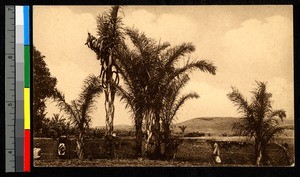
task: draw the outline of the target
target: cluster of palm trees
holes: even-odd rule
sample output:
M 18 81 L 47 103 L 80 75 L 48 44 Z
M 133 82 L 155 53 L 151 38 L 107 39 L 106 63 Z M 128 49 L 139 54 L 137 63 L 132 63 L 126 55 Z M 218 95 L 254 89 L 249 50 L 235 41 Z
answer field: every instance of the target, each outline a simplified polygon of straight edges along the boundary
M 58 102 L 58 106 L 67 113 L 78 131 L 77 136 L 77 154 L 80 159 L 84 159 L 84 138 L 90 124 L 91 119 L 90 114 L 94 107 L 95 99 L 100 93 L 104 92 L 105 96 L 106 126 L 106 136 L 110 142 L 113 133 L 114 111 L 114 102 L 116 94 L 126 103 L 126 108 L 130 109 L 134 120 L 136 143 L 136 152 L 138 157 L 159 158 L 167 152 L 161 149 L 169 149 L 171 134 L 171 125 L 179 108 L 189 99 L 199 98 L 199 96 L 195 91 L 187 94 L 181 94 L 182 90 L 190 80 L 189 73 L 196 70 L 215 75 L 216 69 L 213 63 L 205 60 L 189 60 L 189 54 L 195 51 L 195 46 L 190 43 L 183 43 L 176 46 L 172 46 L 167 42 L 161 43 L 149 38 L 143 33 L 136 29 L 124 27 L 122 20 L 118 15 L 120 6 L 113 6 L 108 13 L 98 16 L 97 23 L 97 35 L 96 37 L 89 33 L 86 42 L 87 47 L 94 51 L 100 63 L 100 72 L 99 76 L 89 76 L 84 82 L 83 90 L 78 99 L 67 103 L 63 95 L 60 91 L 56 91 L 53 98 Z M 252 103 L 248 104 L 247 100 L 234 87 L 232 92 L 228 94 L 228 98 L 236 104 L 239 110 L 245 114 L 243 121 L 235 125 L 235 128 L 241 130 L 240 134 L 255 136 L 255 152 L 257 159 L 257 165 L 266 155 L 266 146 L 274 135 L 283 130 L 279 126 L 275 117 L 283 118 L 286 117 L 284 110 L 275 111 L 271 109 L 271 104 L 270 100 L 271 94 L 266 92 L 266 84 L 258 81 L 258 89 L 253 91 L 254 98 Z M 144 141 L 144 132 L 146 132 L 146 136 Z
M 178 62 L 183 59 L 188 54 L 194 51 L 195 47 L 190 43 L 184 43 L 175 47 L 171 47 L 169 43 L 159 43 L 147 37 L 136 29 L 123 27 L 122 20 L 118 15 L 119 6 L 113 6 L 109 13 L 99 16 L 97 22 L 97 38 L 90 34 L 88 34 L 86 45 L 95 52 L 101 64 L 100 78 L 105 94 L 106 124 L 106 133 L 109 137 L 113 131 L 114 103 L 115 94 L 118 94 L 127 104 L 133 113 L 135 125 L 137 153 L 141 157 L 143 151 L 142 147 L 143 133 L 142 129 L 143 124 L 147 135 L 144 155 L 158 158 L 161 153 L 161 149 L 162 139 L 166 145 L 170 136 L 170 125 L 176 113 L 186 100 L 199 97 L 197 93 L 190 93 L 179 97 L 181 89 L 188 83 L 189 79 L 188 73 L 196 69 L 213 74 L 215 74 L 216 68 L 213 64 L 204 60 L 196 61 L 186 61 L 182 67 L 177 67 Z M 127 36 L 134 47 L 130 48 L 125 41 Z M 119 84 L 119 78 L 122 78 L 123 84 Z

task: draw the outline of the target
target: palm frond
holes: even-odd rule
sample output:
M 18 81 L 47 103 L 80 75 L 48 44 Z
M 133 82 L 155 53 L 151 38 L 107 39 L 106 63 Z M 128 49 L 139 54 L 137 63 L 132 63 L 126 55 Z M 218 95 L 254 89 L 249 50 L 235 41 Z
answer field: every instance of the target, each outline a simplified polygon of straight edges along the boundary
M 239 91 L 239 90 L 234 87 L 232 87 L 232 92 L 228 93 L 227 96 L 233 103 L 234 101 L 234 105 L 238 107 L 238 111 L 246 113 L 248 112 L 250 108 L 248 103 L 247 101 Z
M 100 84 L 100 80 L 98 77 L 91 75 L 90 76 L 84 80 L 84 82 L 83 89 L 79 96 L 78 102 L 80 109 L 81 116 L 82 118 L 86 117 L 86 116 L 93 107 L 95 102 L 96 102 L 95 97 L 99 96 L 99 94 L 103 92 L 103 89 Z
M 207 72 L 211 74 L 215 75 L 216 71 L 216 67 L 213 64 L 213 63 L 205 61 L 206 60 L 199 60 L 201 61 L 191 62 L 187 62 L 184 66 L 180 68 L 176 68 L 173 73 L 170 73 L 166 82 L 168 83 L 176 77 L 181 76 L 179 75 L 184 74 L 192 71 L 196 69 L 199 69 L 200 71 Z
M 195 51 L 195 46 L 191 43 L 184 43 L 182 44 L 174 47 L 168 50 L 165 55 L 166 61 L 165 67 L 167 68 L 174 65 L 174 63 L 178 61 L 179 58 L 189 53 L 191 53 Z
M 161 116 L 166 118 L 164 119 L 169 119 L 172 115 L 172 110 L 178 97 L 180 93 L 180 92 L 188 82 L 190 79 L 188 75 L 187 74 L 180 77 L 178 78 L 173 80 L 172 82 L 166 89 L 164 93 L 163 99 L 164 105 L 163 107 L 164 111 L 162 111 L 163 116 Z
M 161 44 L 159 43 L 157 44 L 156 49 L 156 54 L 159 54 L 163 51 L 169 47 L 170 47 L 170 43 L 166 42 L 165 42 Z
M 284 131 L 284 127 L 278 126 L 270 126 L 265 132 L 264 130 L 263 138 L 266 143 L 270 143 L 269 142 L 274 136 L 275 135 L 279 133 L 282 133 Z
M 72 119 L 71 120 L 73 125 L 77 126 L 78 127 L 82 127 L 79 125 L 82 125 L 82 119 L 80 109 L 80 107 L 78 103 L 78 100 L 72 100 L 71 103 L 72 108 L 75 113 L 76 113 L 77 117 Z
M 127 34 L 131 40 L 133 44 L 138 50 L 141 56 L 142 56 L 145 58 L 153 58 L 153 56 L 157 55 L 157 52 L 162 49 L 166 47 L 165 45 L 161 46 L 157 46 L 156 47 L 155 42 L 153 39 L 146 37 L 147 36 L 143 33 L 139 32 L 139 30 L 138 29 L 130 28 L 126 28 L 125 31 L 126 35 Z
M 131 106 L 131 109 L 134 110 L 135 108 L 134 101 L 134 97 L 128 92 L 120 86 L 115 86 L 117 91 L 117 93 L 116 91 L 117 95 L 121 97 L 121 100 L 125 100 L 126 103 Z
M 172 110 L 172 113 L 171 118 L 173 118 L 176 114 L 179 109 L 187 100 L 195 98 L 197 98 L 195 99 L 199 98 L 199 95 L 195 92 L 191 93 L 190 93 L 182 96 L 177 102 L 174 106 Z
M 272 111 L 271 115 L 269 116 L 272 117 L 279 117 L 281 120 L 282 122 L 284 117 L 285 119 L 286 117 L 286 111 L 285 111 L 281 109 L 282 110 L 276 110 Z
M 63 93 L 56 89 L 54 95 L 53 94 L 53 99 L 57 102 L 57 106 L 60 110 L 65 112 L 70 115 L 70 117 L 77 119 L 78 115 L 73 109 L 71 105 L 66 102 L 65 97 Z

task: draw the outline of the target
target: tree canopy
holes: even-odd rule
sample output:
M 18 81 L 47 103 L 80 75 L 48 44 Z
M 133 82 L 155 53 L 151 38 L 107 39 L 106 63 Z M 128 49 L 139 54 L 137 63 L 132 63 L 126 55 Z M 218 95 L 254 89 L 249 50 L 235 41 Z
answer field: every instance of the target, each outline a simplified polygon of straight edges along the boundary
M 33 100 L 33 115 L 34 115 L 33 119 L 34 123 L 33 124 L 34 132 L 38 133 L 41 130 L 44 118 L 45 118 L 45 110 L 46 106 L 45 103 L 46 99 L 52 96 L 54 92 L 57 83 L 57 79 L 55 77 L 51 76 L 51 74 L 44 59 L 46 57 L 42 55 L 40 51 L 38 51 L 34 46 L 33 48 Z

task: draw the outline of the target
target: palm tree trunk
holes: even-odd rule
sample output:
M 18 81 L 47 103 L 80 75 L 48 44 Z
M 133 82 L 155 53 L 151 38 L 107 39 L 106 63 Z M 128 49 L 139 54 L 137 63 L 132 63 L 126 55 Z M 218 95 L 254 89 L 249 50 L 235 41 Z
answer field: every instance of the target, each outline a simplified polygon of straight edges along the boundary
M 161 148 L 160 135 L 160 118 L 159 111 L 156 111 L 155 114 L 154 131 L 154 158 L 159 158 L 160 154 L 161 154 L 160 152 Z
M 114 106 L 112 96 L 114 93 L 112 93 L 111 89 L 111 85 L 109 84 L 108 83 L 107 88 L 105 91 L 105 103 L 106 119 L 106 134 L 107 136 L 111 136 L 113 131 L 113 127 L 114 113 L 114 108 L 115 110 Z
M 142 154 L 142 138 L 143 140 L 142 124 L 143 118 L 141 114 L 136 114 L 135 119 L 135 127 L 136 131 L 135 129 L 136 141 L 136 153 L 139 158 Z
M 80 132 L 77 138 L 76 144 L 77 144 L 76 148 L 77 152 L 77 155 L 80 160 L 84 159 L 84 140 L 82 132 Z
M 115 109 L 114 106 L 115 88 L 113 85 L 112 70 L 112 51 L 110 52 L 109 61 L 107 62 L 106 77 L 106 81 L 107 86 L 105 90 L 105 101 L 106 119 L 106 134 L 107 136 L 111 136 L 113 131 L 113 127 L 114 113 Z
M 260 141 L 256 140 L 255 147 L 256 161 L 256 165 L 259 166 L 261 165 L 262 157 L 263 153 L 262 155 L 262 145 Z
M 258 155 L 258 141 L 256 137 L 255 139 L 254 150 L 255 150 L 254 155 L 255 153 L 255 159 Z
M 163 132 L 163 138 L 162 138 L 164 146 L 163 147 L 164 150 L 162 152 L 163 155 L 167 155 L 169 149 L 168 148 L 169 143 L 170 139 L 170 127 L 169 127 L 170 125 L 166 122 L 162 124 Z
M 151 113 L 148 112 L 146 115 L 146 131 L 147 137 L 145 147 L 145 155 L 148 156 L 151 154 L 151 142 L 153 134 L 153 115 L 152 117 Z
M 261 162 L 265 165 L 269 165 L 270 163 L 267 153 L 267 143 L 262 143 L 262 157 Z

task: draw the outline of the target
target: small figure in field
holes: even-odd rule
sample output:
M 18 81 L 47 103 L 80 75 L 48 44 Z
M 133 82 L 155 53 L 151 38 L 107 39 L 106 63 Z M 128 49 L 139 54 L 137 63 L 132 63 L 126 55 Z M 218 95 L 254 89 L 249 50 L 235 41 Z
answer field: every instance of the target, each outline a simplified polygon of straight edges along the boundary
M 219 147 L 217 143 L 214 143 L 214 149 L 213 153 L 215 162 L 219 164 L 221 163 L 220 152 L 220 151 Z
M 58 155 L 60 159 L 62 159 L 66 157 L 66 149 L 67 151 L 66 144 L 66 136 L 61 136 L 58 141 L 59 141 L 58 144 L 58 148 L 57 146 L 58 151 Z
M 37 159 L 39 159 L 41 158 L 41 148 L 39 148 L 39 143 L 37 143 L 37 147 L 34 147 L 33 152 L 35 161 Z

